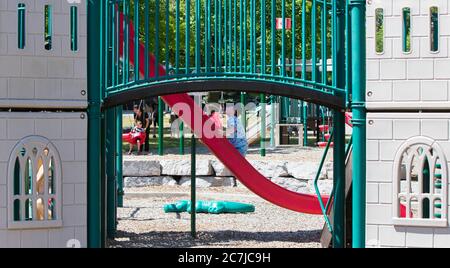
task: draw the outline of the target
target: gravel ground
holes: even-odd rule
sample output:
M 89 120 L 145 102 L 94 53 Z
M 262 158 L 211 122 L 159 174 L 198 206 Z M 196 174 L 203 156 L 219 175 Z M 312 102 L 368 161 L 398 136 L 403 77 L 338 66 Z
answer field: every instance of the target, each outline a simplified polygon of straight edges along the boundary
M 223 214 L 219 215 L 197 214 L 197 239 L 192 239 L 190 235 L 190 215 L 186 213 L 177 214 L 171 213 L 167 214 L 163 212 L 163 205 L 169 203 L 174 203 L 180 200 L 189 199 L 189 188 L 177 186 L 160 186 L 156 187 L 132 188 L 127 190 L 123 208 L 118 209 L 119 225 L 116 239 L 109 241 L 110 247 L 227 247 L 275 248 L 277 247 L 290 248 L 320 247 L 320 231 L 323 225 L 323 220 L 322 216 L 298 213 L 278 207 L 258 197 L 242 186 L 235 188 L 225 187 L 198 189 L 198 200 L 223 200 L 250 203 L 256 206 L 256 212 L 249 214 Z

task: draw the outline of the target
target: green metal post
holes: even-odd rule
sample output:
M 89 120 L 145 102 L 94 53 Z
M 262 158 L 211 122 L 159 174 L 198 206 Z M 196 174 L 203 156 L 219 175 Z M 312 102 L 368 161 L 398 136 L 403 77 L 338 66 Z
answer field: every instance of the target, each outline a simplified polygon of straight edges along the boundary
M 180 119 L 179 133 L 180 137 L 179 144 L 179 151 L 180 155 L 184 155 L 185 153 L 185 149 L 184 132 L 184 121 L 183 123 Z
M 105 120 L 106 126 L 106 168 L 106 177 L 107 175 L 106 187 L 107 205 L 106 203 L 107 211 L 107 216 L 106 220 L 107 228 L 107 237 L 112 239 L 115 235 L 116 229 L 116 191 L 117 187 L 116 180 L 116 166 L 115 168 L 116 160 L 115 156 L 116 154 L 116 118 L 115 108 L 109 108 L 106 112 L 106 116 Z
M 261 136 L 260 143 L 260 153 L 262 157 L 265 157 L 266 155 L 265 141 L 266 135 L 266 98 L 265 94 L 260 94 L 261 104 L 261 110 L 260 114 L 261 120 L 261 133 L 260 138 Z
M 352 177 L 353 181 L 352 190 L 352 209 L 353 213 L 352 226 L 352 243 L 354 248 L 361 248 L 365 247 L 365 232 L 366 224 L 365 220 L 366 194 L 366 115 L 365 103 L 366 71 L 366 43 L 365 39 L 366 35 L 365 22 L 366 0 L 353 0 L 350 2 L 351 28 L 351 51 L 352 62 L 351 66 L 352 80 L 352 91 L 353 133 L 353 172 Z
M 275 105 L 275 101 L 276 97 L 273 95 L 270 96 L 271 100 L 271 120 L 270 137 L 270 145 L 273 149 L 275 146 L 275 110 L 276 112 Z
M 242 107 L 241 119 L 243 126 L 244 130 L 248 129 L 247 128 L 247 123 L 246 112 L 245 108 L 247 100 L 246 92 L 241 92 L 240 99 Z
M 102 36 L 98 33 L 103 31 L 103 16 L 104 1 L 87 1 L 88 39 L 87 38 L 88 47 L 88 140 L 88 212 L 88 228 L 87 232 L 88 238 L 88 247 L 93 248 L 100 248 L 101 246 L 101 188 L 101 164 L 102 160 L 101 155 L 101 127 L 101 103 L 102 99 L 101 94 L 103 86 L 102 57 L 103 40 Z
M 107 233 L 107 187 L 106 164 L 106 114 L 105 110 L 102 110 L 101 123 L 101 143 L 100 141 L 101 149 L 101 160 L 99 164 L 101 172 L 100 181 L 100 198 L 101 196 L 100 203 L 100 224 L 101 228 L 100 233 L 101 240 L 100 241 L 101 248 L 106 247 Z
M 158 153 L 161 157 L 163 155 L 164 151 L 164 114 L 163 116 L 164 108 L 163 110 L 164 103 L 161 97 L 158 97 Z
M 123 157 L 122 146 L 123 142 L 122 139 L 123 117 L 122 119 L 123 113 L 123 107 L 119 105 L 119 106 L 116 107 L 116 165 L 117 187 L 117 206 L 119 207 L 123 207 L 123 198 L 124 194 L 123 185 Z
M 307 146 L 308 144 L 308 128 L 307 124 L 308 114 L 308 108 L 307 104 L 303 103 L 303 101 L 302 100 L 303 105 L 302 103 L 303 123 L 303 146 Z
M 333 116 L 334 149 L 333 150 L 333 172 L 334 176 L 333 181 L 334 187 L 333 238 L 333 248 L 344 248 L 346 244 L 345 241 L 345 205 L 346 201 L 345 190 L 345 163 L 346 159 L 345 146 L 345 116 L 344 111 L 334 111 Z M 333 2 L 333 8 L 338 9 L 337 13 L 337 17 L 332 25 L 336 28 L 333 49 L 337 50 L 332 52 L 337 54 L 336 63 L 340 65 L 336 68 L 334 80 L 333 82 L 340 88 L 345 88 L 346 79 L 345 66 L 345 17 L 344 8 L 345 2 L 344 0 L 340 0 L 337 7 Z M 342 95 L 345 93 L 336 93 Z
M 196 239 L 196 206 L 195 208 L 196 202 L 196 141 L 195 136 L 196 135 L 192 134 L 191 139 L 191 236 Z

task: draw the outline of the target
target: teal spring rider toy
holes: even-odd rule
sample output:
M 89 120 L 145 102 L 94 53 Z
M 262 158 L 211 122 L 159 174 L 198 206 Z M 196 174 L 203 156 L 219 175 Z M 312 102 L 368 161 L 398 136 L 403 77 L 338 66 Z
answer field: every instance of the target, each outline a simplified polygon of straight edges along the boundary
M 196 201 L 196 213 L 207 213 L 211 214 L 232 213 L 250 213 L 255 211 L 255 207 L 254 205 L 236 202 L 222 201 Z M 164 211 L 167 213 L 177 213 L 186 212 L 191 213 L 191 202 L 187 200 L 183 200 L 173 204 L 166 204 L 164 207 Z

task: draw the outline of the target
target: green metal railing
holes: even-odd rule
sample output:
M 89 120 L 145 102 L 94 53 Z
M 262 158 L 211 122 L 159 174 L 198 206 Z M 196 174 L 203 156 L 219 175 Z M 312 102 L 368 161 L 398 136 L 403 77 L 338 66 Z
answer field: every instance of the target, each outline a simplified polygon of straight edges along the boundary
M 335 97 L 337 92 L 345 93 L 345 88 L 337 87 L 336 70 L 335 65 L 337 61 L 336 38 L 331 38 L 336 31 L 336 20 L 338 9 L 335 1 L 327 0 L 185 0 L 110 0 L 107 6 L 106 20 L 108 25 L 106 49 L 111 55 L 111 59 L 105 63 L 111 77 L 106 89 L 106 97 L 129 90 L 167 84 L 172 82 L 214 80 L 222 79 L 245 81 L 260 81 L 286 85 L 293 88 L 299 87 Z M 153 67 L 155 62 L 161 65 L 161 69 Z M 148 60 L 153 54 L 153 60 Z

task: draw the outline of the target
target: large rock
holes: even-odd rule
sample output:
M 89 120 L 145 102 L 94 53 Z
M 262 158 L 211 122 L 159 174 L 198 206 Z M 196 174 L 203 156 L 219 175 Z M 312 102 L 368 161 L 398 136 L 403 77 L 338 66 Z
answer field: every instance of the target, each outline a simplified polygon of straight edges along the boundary
M 226 168 L 220 160 L 212 160 L 211 163 L 212 167 L 214 170 L 216 176 L 223 177 L 227 177 L 234 176 L 232 172 L 227 168 Z
M 289 175 L 286 167 L 287 163 L 286 161 L 269 161 L 251 160 L 250 162 L 260 173 L 266 177 L 273 178 L 287 176 Z
M 197 177 L 196 180 L 196 186 L 201 188 L 214 187 L 232 186 L 233 184 L 233 178 L 231 177 Z M 189 177 L 182 177 L 178 183 L 182 186 L 190 186 L 191 184 L 191 178 Z
M 124 187 L 140 187 L 153 186 L 172 185 L 176 185 L 176 181 L 171 177 L 167 176 L 157 176 L 155 177 L 125 177 L 124 180 Z
M 333 187 L 333 180 L 319 180 L 318 183 L 319 192 L 322 194 L 328 195 L 331 194 Z M 314 180 L 309 180 L 308 183 L 308 189 L 309 193 L 316 194 L 316 193 L 314 185 Z
M 308 192 L 308 185 L 306 181 L 302 181 L 291 177 L 278 177 L 276 178 L 272 178 L 271 181 L 280 186 L 294 192 L 300 193 L 304 193 Z
M 128 177 L 143 177 L 160 176 L 161 174 L 161 167 L 159 161 L 143 160 L 133 160 L 129 159 L 131 160 L 124 160 L 123 163 L 123 176 Z
M 289 175 L 295 178 L 305 180 L 314 180 L 318 169 L 319 163 L 315 162 L 288 162 L 286 165 L 287 171 Z M 319 179 L 327 179 L 327 172 L 325 168 L 323 168 L 320 175 Z
M 162 168 L 161 175 L 177 176 L 189 176 L 191 173 L 191 161 L 189 160 L 177 159 L 179 160 L 172 160 L 166 159 L 168 160 L 160 160 L 160 164 Z M 211 160 L 200 159 L 196 161 L 196 175 L 201 176 L 210 176 L 214 173 L 213 169 L 211 165 Z

